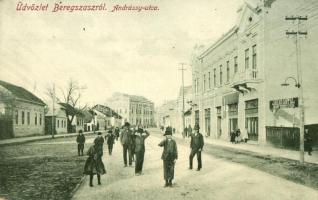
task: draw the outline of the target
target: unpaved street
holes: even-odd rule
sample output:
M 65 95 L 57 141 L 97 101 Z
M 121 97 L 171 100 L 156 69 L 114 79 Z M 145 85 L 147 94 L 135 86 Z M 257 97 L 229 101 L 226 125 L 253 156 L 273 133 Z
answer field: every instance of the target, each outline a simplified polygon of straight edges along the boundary
M 203 167 L 202 171 L 188 170 L 188 160 L 189 150 L 188 146 L 182 145 L 178 145 L 179 159 L 176 164 L 174 184 L 172 188 L 164 188 L 163 172 L 161 156 L 162 148 L 158 147 L 158 144 L 163 137 L 153 134 L 146 140 L 146 150 L 143 174 L 142 176 L 134 176 L 134 167 L 123 167 L 122 154 L 122 149 L 119 142 L 115 143 L 113 155 L 109 157 L 106 144 L 104 147 L 104 160 L 107 170 L 107 174 L 102 177 L 102 186 L 97 185 L 96 177 L 94 177 L 94 187 L 88 187 L 88 176 L 75 195 L 73 199 L 78 200 L 91 199 L 95 200 L 102 199 L 136 200 L 147 199 L 172 199 L 176 200 L 181 199 L 214 199 L 235 200 L 239 199 L 250 200 L 273 200 L 277 199 L 282 200 L 297 200 L 302 199 L 314 200 L 318 199 L 318 192 L 315 190 L 257 170 L 241 165 L 219 159 L 205 153 L 202 154 L 203 162 Z M 196 159 L 193 166 L 196 167 Z

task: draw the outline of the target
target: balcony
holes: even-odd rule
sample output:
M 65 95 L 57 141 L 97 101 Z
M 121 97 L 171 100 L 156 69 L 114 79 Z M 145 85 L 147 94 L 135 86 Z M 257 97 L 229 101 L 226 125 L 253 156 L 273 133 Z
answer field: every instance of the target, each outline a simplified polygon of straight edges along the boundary
M 257 69 L 248 69 L 243 72 L 237 73 L 234 75 L 233 80 L 231 86 L 233 88 L 239 92 L 243 93 L 247 93 L 252 91 L 253 89 L 256 90 L 256 86 L 263 81 L 259 78 L 259 74 Z

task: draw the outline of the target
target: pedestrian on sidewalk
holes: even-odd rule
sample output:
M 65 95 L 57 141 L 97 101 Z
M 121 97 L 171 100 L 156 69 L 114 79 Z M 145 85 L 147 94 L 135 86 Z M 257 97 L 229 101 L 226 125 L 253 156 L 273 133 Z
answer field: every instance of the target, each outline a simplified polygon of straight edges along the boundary
M 127 154 L 128 152 L 129 166 L 133 165 L 132 164 L 132 158 L 131 145 L 132 139 L 131 141 L 132 135 L 132 131 L 130 129 L 130 124 L 127 122 L 125 122 L 123 131 L 121 132 L 120 136 L 120 140 L 123 147 L 123 152 L 124 166 L 127 167 Z
M 105 139 L 107 142 L 108 147 L 109 155 L 112 155 L 113 146 L 115 142 L 115 137 L 116 137 L 112 130 L 108 130 L 108 132 L 105 136 Z
M 237 129 L 236 132 L 235 139 L 235 143 L 237 143 L 241 142 L 242 138 L 241 140 L 241 134 L 240 129 Z
M 117 142 L 118 141 L 120 130 L 117 126 L 115 129 L 115 134 Z
M 93 178 L 95 174 L 97 175 L 98 185 L 101 185 L 101 175 L 105 174 L 106 172 L 106 170 L 104 164 L 102 160 L 103 150 L 98 140 L 94 140 L 94 145 L 90 147 L 87 153 L 88 157 L 85 163 L 84 170 L 84 174 L 89 175 L 90 177 L 89 186 L 92 187 L 93 187 Z
M 312 138 L 309 133 L 308 129 L 305 129 L 304 138 L 304 143 L 305 151 L 309 152 L 308 153 L 308 155 L 312 155 Z
M 188 134 L 188 130 L 186 126 L 184 129 L 184 135 L 186 138 Z
M 134 139 L 135 145 L 135 153 L 136 157 L 135 168 L 135 175 L 141 175 L 143 167 L 144 158 L 145 150 L 145 139 L 150 135 L 148 131 L 146 130 L 141 129 L 143 128 L 138 128 L 136 135 Z
M 230 141 L 233 145 L 235 143 L 236 133 L 232 130 L 230 133 Z
M 83 135 L 83 131 L 81 130 L 79 130 L 79 133 L 76 139 L 78 146 L 77 144 L 78 148 L 78 156 L 83 156 L 84 147 L 85 141 L 85 136 Z
M 242 133 L 242 138 L 245 143 L 247 143 L 248 139 L 249 140 L 248 136 L 248 132 L 246 127 L 245 129 Z
M 192 133 L 192 128 L 190 124 L 188 127 L 188 137 L 191 137 Z
M 192 134 L 190 144 L 191 152 L 189 158 L 189 169 L 192 169 L 193 165 L 193 159 L 195 155 L 197 155 L 197 159 L 198 165 L 197 171 L 200 171 L 202 167 L 201 153 L 204 145 L 204 141 L 203 136 L 199 131 L 200 128 L 198 124 L 197 123 L 194 127 L 194 134 Z
M 165 139 L 159 143 L 160 148 L 161 147 L 164 147 L 163 152 L 161 158 L 163 161 L 164 175 L 165 183 L 165 187 L 172 186 L 172 181 L 174 178 L 174 169 L 175 163 L 178 158 L 178 156 L 177 145 L 175 141 L 172 137 L 172 130 L 169 128 L 167 128 L 164 135 L 167 138 Z
M 103 155 L 103 149 L 104 139 L 101 132 L 99 132 L 98 131 L 97 136 L 94 140 L 94 144 L 96 144 L 99 148 L 100 146 L 100 148 Z

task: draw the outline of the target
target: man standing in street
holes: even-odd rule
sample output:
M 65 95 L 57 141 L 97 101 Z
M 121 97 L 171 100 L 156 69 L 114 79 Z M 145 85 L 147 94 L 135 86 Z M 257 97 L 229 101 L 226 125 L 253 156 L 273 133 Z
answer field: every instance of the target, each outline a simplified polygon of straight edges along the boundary
M 197 155 L 197 159 L 198 165 L 197 171 L 200 171 L 202 167 L 201 153 L 204 145 L 204 142 L 202 134 L 199 132 L 199 128 L 200 129 L 198 124 L 197 123 L 194 127 L 194 134 L 191 135 L 191 139 L 190 144 L 191 152 L 189 158 L 189 169 L 192 169 L 193 165 L 193 159 L 195 155 Z
M 174 178 L 174 169 L 175 163 L 178 158 L 178 156 L 177 145 L 175 141 L 172 137 L 172 132 L 171 128 L 167 128 L 164 135 L 167 138 L 165 139 L 159 143 L 160 148 L 161 147 L 164 147 L 163 152 L 161 158 L 163 160 L 164 174 L 165 183 L 165 187 L 171 187 L 172 185 L 172 181 Z
M 136 157 L 135 166 L 135 175 L 141 175 L 143 166 L 145 150 L 145 139 L 150 135 L 148 131 L 146 130 L 141 129 L 143 128 L 138 128 L 134 141 L 135 143 L 135 153 Z
M 83 156 L 84 146 L 85 140 L 85 136 L 83 135 L 83 131 L 81 130 L 79 130 L 79 133 L 76 140 L 78 145 L 78 156 Z
M 115 132 L 114 134 L 112 130 L 108 130 L 108 132 L 106 136 L 105 134 L 105 139 L 107 142 L 109 153 L 109 155 L 112 155 L 112 152 L 113 146 L 115 142 Z
M 103 149 L 104 139 L 101 132 L 98 132 L 97 136 L 94 140 L 94 144 L 95 144 L 98 150 L 99 152 L 100 150 L 100 154 L 103 155 Z
M 123 152 L 124 166 L 127 167 L 127 153 L 128 151 L 129 162 L 129 166 L 133 165 L 132 164 L 132 153 L 130 147 L 131 149 L 131 145 L 132 131 L 130 129 L 130 124 L 127 122 L 125 122 L 123 131 L 121 132 L 120 136 L 120 140 L 123 147 Z
M 304 144 L 305 152 L 306 150 L 311 157 L 312 154 L 312 146 L 311 142 L 312 144 L 312 139 L 309 133 L 308 129 L 305 129 L 304 138 Z

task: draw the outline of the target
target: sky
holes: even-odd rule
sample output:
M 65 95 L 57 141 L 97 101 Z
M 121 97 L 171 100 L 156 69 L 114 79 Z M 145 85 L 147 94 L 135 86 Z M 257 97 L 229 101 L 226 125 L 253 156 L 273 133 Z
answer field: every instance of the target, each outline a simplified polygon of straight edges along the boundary
M 29 90 L 45 100 L 47 99 L 46 88 L 55 84 L 57 95 L 60 96 L 60 90 L 66 87 L 67 82 L 71 79 L 78 81 L 80 85 L 85 86 L 80 103 L 91 105 L 104 102 L 115 92 L 120 92 L 137 95 L 141 95 L 153 101 L 157 107 L 166 100 L 176 99 L 181 85 L 181 78 L 180 63 L 185 63 L 185 85 L 192 85 L 190 61 L 194 46 L 200 44 L 207 46 L 211 45 L 234 25 L 237 17 L 237 8 L 241 5 L 243 0 L 233 0 L 229 1 L 217 0 L 140 0 L 64 0 L 62 5 L 86 5 L 106 3 L 108 11 L 88 12 L 52 12 L 55 3 L 60 1 L 34 0 L 24 0 L 28 5 L 49 3 L 48 11 L 16 11 L 18 0 L 0 0 L 0 79 L 23 87 Z M 137 5 L 158 5 L 159 11 L 135 12 L 129 11 L 109 12 L 113 6 L 118 4 Z

